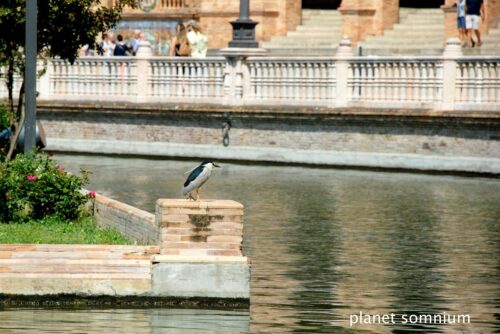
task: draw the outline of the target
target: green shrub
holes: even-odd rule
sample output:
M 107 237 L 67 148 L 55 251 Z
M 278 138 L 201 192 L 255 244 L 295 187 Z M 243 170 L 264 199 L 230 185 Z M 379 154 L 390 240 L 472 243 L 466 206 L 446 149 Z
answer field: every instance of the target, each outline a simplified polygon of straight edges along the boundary
M 19 154 L 12 161 L 0 163 L 0 222 L 22 222 L 30 220 L 37 220 L 47 216 L 56 216 L 66 220 L 78 218 L 84 205 L 88 199 L 88 195 L 81 192 L 82 187 L 88 182 L 88 173 L 83 170 L 81 176 L 71 174 L 66 172 L 44 153 L 28 155 Z
M 5 105 L 1 103 L 0 104 L 0 132 L 6 128 L 9 127 L 9 122 L 8 111 Z

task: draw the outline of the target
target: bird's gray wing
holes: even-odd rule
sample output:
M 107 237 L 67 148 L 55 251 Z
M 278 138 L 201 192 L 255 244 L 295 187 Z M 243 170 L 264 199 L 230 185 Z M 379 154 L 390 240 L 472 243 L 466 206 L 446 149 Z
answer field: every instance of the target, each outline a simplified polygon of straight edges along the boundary
M 192 173 L 195 169 L 199 167 L 200 166 L 198 166 L 194 167 L 194 168 L 190 170 L 185 172 L 184 174 L 188 174 Z

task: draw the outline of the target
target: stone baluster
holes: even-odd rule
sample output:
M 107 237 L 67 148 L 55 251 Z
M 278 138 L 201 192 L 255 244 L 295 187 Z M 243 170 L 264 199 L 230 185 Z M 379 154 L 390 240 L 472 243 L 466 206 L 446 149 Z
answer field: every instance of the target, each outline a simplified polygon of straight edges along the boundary
M 150 60 L 152 56 L 152 50 L 150 42 L 146 40 L 141 40 L 139 44 L 138 50 L 136 55 L 137 69 L 137 73 L 136 77 L 137 83 L 136 92 L 137 96 L 136 97 L 138 102 L 146 102 L 148 97 L 150 94 L 149 80 L 150 70 L 149 71 L 150 64 Z
M 448 110 L 453 110 L 456 99 L 457 69 L 457 59 L 462 56 L 461 41 L 457 38 L 450 38 L 447 42 L 444 50 L 443 57 L 443 95 L 441 105 L 441 109 Z
M 347 106 L 349 97 L 348 90 L 349 66 L 349 61 L 353 56 L 352 45 L 350 40 L 345 36 L 340 43 L 337 51 L 336 58 L 336 71 L 337 75 L 336 92 L 336 107 L 342 107 Z

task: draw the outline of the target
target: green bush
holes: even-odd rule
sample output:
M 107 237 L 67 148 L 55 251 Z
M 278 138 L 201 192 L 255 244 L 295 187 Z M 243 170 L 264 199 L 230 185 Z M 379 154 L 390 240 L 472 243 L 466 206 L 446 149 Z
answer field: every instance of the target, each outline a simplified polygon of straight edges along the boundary
M 5 105 L 0 103 L 0 132 L 6 128 L 9 127 L 9 122 L 8 111 Z
M 66 172 L 44 153 L 28 155 L 19 154 L 12 161 L 0 163 L 0 222 L 6 223 L 13 222 L 22 222 L 41 219 L 47 216 L 57 216 L 66 221 L 80 217 L 84 204 L 88 201 L 88 195 L 81 192 L 82 187 L 88 182 L 88 173 L 83 170 L 81 176 L 71 174 Z

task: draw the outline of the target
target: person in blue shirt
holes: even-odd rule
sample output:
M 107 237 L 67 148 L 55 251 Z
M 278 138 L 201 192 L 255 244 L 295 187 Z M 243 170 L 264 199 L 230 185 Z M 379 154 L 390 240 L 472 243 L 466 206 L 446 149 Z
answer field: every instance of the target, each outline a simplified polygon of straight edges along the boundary
M 460 41 L 464 44 L 461 46 L 465 47 L 467 45 L 467 41 L 466 20 L 466 0 L 458 0 L 456 4 L 457 8 L 457 26 L 459 33 L 459 37 Z
M 466 0 L 466 24 L 468 43 L 470 47 L 474 47 L 475 44 L 472 38 L 472 31 L 474 31 L 477 38 L 477 46 L 480 47 L 482 43 L 479 29 L 481 20 L 481 18 L 484 22 L 485 17 L 484 8 L 484 4 L 483 0 Z

